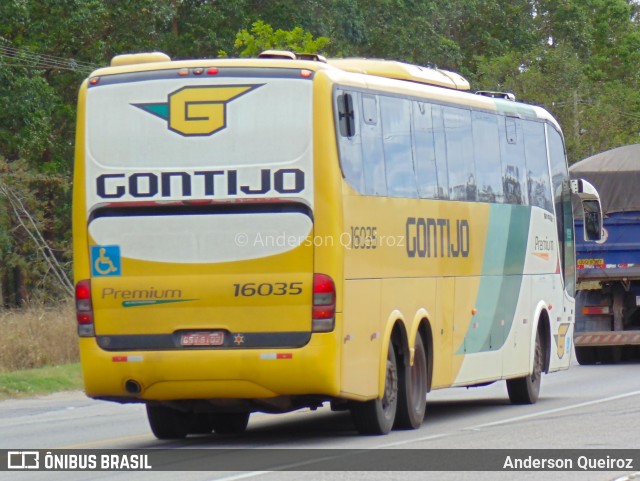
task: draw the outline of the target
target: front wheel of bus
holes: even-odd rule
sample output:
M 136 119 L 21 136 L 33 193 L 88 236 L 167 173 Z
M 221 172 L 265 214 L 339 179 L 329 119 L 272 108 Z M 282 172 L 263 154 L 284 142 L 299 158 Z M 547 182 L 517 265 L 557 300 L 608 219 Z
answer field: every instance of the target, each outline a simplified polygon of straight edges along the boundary
M 186 437 L 189 432 L 189 428 L 191 420 L 189 414 L 164 406 L 157 406 L 147 404 L 146 407 L 149 424 L 154 435 L 159 439 L 181 439 Z
M 394 428 L 401 429 L 417 429 L 423 422 L 426 410 L 426 401 L 428 386 L 427 359 L 426 353 L 422 339 L 420 335 L 417 335 L 415 343 L 413 365 L 400 366 L 399 373 L 398 400 L 398 408 Z
M 533 368 L 533 372 L 526 376 L 520 378 L 507 380 L 507 388 L 510 401 L 514 404 L 533 404 L 538 400 L 541 382 L 541 378 L 544 366 L 545 352 L 539 331 L 536 337 Z
M 390 341 L 386 365 L 386 369 L 384 393 L 383 398 L 364 402 L 352 402 L 350 409 L 353 421 L 359 433 L 364 434 L 387 434 L 393 426 L 396 415 L 398 403 L 398 374 L 397 363 L 394 346 Z

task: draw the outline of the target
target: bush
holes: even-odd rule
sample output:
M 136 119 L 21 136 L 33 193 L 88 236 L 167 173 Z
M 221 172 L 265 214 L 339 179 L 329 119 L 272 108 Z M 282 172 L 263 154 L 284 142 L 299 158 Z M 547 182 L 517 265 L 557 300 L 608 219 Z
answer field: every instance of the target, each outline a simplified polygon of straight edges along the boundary
M 0 372 L 5 372 L 79 362 L 79 350 L 73 305 L 72 301 L 66 301 L 53 306 L 36 306 L 20 309 L 10 309 L 0 310 Z

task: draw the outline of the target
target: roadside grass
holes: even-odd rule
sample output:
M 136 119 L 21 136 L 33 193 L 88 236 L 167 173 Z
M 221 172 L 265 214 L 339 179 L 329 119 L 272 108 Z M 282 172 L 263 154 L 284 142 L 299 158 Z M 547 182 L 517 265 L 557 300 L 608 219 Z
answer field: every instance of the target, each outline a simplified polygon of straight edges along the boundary
M 22 398 L 48 394 L 61 391 L 82 389 L 82 377 L 79 363 L 74 363 L 57 366 L 53 366 L 16 371 L 12 372 L 0 373 L 0 400 L 14 398 Z
M 0 310 L 0 399 L 38 395 L 64 390 L 81 389 L 82 384 L 79 361 L 78 341 L 76 331 L 73 301 L 66 301 L 49 306 L 34 306 L 18 309 L 8 309 Z

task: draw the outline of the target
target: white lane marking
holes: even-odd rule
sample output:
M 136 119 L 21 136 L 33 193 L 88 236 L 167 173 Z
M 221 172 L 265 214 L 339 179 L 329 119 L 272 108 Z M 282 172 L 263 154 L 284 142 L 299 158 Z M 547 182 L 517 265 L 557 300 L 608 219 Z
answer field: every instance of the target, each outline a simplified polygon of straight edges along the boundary
M 614 479 L 613 481 L 632 481 L 637 479 L 640 478 L 640 472 L 635 472 L 628 475 L 623 476 L 619 478 Z
M 458 431 L 479 430 L 483 428 L 507 424 L 520 421 L 565 411 L 612 401 L 629 397 L 640 395 L 640 391 L 634 391 L 632 392 L 594 400 L 538 412 L 487 423 L 480 424 L 464 428 L 457 429 Z M 446 436 L 452 433 L 445 433 L 438 435 L 433 435 L 390 443 L 384 444 L 375 448 L 385 448 L 418 442 Z
M 572 405 L 539 412 L 498 421 L 477 425 L 466 429 L 479 429 L 487 427 L 495 426 L 537 417 L 544 415 L 575 409 L 622 399 L 629 397 L 640 395 L 640 390 L 618 395 L 584 402 Z
M 538 412 L 526 415 L 509 418 L 499 421 L 481 424 L 459 429 L 456 431 L 478 430 L 483 428 L 517 422 L 524 420 L 556 413 L 604 403 L 639 395 L 640 391 L 634 391 L 632 392 L 594 400 Z M 410 444 L 422 441 L 440 438 L 448 436 L 452 434 L 452 432 L 419 437 L 406 440 L 383 444 L 359 450 L 364 452 L 368 449 L 379 449 Z M 212 478 L 211 481 L 233 481 L 255 477 L 270 473 L 274 471 L 254 471 L 221 478 Z M 274 470 L 283 470 L 287 468 L 302 466 L 319 462 L 338 458 L 350 455 L 351 454 L 344 454 L 300 462 L 293 464 L 274 467 Z M 351 449 L 348 453 L 352 453 Z

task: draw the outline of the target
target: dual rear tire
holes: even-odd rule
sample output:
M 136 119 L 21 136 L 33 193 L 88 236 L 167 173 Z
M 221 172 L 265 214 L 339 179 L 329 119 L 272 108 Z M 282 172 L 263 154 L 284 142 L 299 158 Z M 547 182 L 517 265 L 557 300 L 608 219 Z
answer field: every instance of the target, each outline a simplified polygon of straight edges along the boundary
M 218 434 L 236 434 L 244 432 L 247 427 L 250 413 L 246 412 L 218 413 L 198 413 L 181 411 L 165 406 L 147 404 L 146 409 L 150 428 L 157 439 L 182 439 L 191 434 L 209 434 L 213 431 Z
M 350 409 L 353 421 L 359 433 L 375 435 L 386 434 L 393 428 L 398 429 L 414 429 L 420 426 L 423 422 L 426 409 L 426 399 L 428 387 L 427 360 L 426 351 L 420 335 L 416 339 L 413 366 L 406 358 L 404 363 L 399 361 L 393 342 L 390 342 L 387 356 L 384 394 L 382 398 L 363 402 L 351 402 Z

